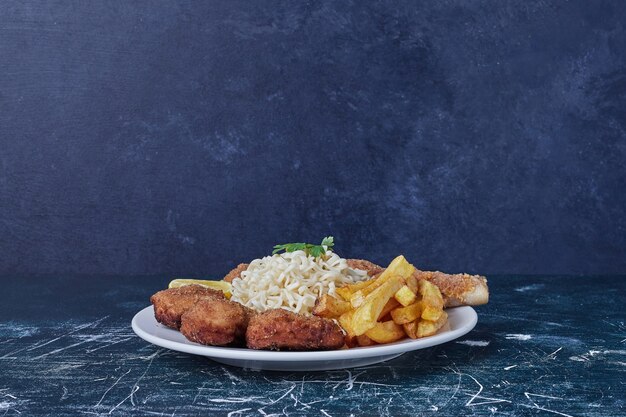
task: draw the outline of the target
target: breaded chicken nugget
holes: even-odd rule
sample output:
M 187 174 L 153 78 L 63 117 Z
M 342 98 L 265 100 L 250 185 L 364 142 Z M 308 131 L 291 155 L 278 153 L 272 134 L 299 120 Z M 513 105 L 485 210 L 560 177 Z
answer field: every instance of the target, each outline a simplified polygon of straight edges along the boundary
M 386 269 L 367 260 L 359 259 L 347 259 L 347 264 L 351 269 L 355 269 L 362 270 L 367 272 L 369 277 L 374 277 L 382 272 Z
M 156 320 L 166 326 L 177 329 L 181 326 L 181 315 L 203 298 L 220 299 L 225 299 L 224 295 L 221 291 L 212 289 L 199 285 L 187 285 L 177 288 L 172 288 L 160 291 L 154 294 L 150 299 L 154 307 L 155 316 Z
M 216 299 L 206 298 L 198 301 L 195 305 L 182 315 L 180 331 L 185 337 L 191 341 L 206 345 L 219 346 L 243 346 L 245 342 L 245 335 L 251 313 L 250 310 L 239 303 L 222 299 Z
M 344 335 L 340 327 L 332 320 L 314 316 L 305 316 L 282 309 L 274 309 L 254 315 L 250 320 L 246 334 L 247 346 L 252 349 L 285 350 L 319 350 L 340 349 L 344 344 Z
M 223 279 L 223 280 L 227 282 L 231 282 L 235 278 L 240 277 L 241 272 L 246 271 L 249 265 L 250 264 L 242 263 L 235 268 L 230 271 Z

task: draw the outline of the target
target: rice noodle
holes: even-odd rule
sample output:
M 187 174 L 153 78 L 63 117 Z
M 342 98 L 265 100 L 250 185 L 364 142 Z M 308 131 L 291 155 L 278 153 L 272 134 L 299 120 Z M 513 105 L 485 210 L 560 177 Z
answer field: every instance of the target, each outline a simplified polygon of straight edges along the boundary
M 349 268 L 346 260 L 331 251 L 327 251 L 325 255 L 315 258 L 300 250 L 292 252 L 277 254 L 253 260 L 245 271 L 232 281 L 231 299 L 260 312 L 275 308 L 281 308 L 300 314 L 310 315 L 316 299 L 324 294 L 336 295 L 335 288 L 347 284 L 369 278 L 366 272 Z

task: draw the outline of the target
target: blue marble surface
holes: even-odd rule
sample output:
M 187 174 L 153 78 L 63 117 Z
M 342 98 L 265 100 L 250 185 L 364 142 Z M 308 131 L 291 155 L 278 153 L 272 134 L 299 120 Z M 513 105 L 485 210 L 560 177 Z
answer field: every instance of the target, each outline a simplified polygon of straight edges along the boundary
M 317 240 L 332 233 L 345 257 L 365 257 L 382 263 L 401 252 L 422 268 L 487 273 L 624 273 L 626 263 L 626 2 L 463 1 L 321 2 L 213 1 L 90 2 L 9 0 L 2 3 L 0 19 L 0 273 L 69 273 L 221 275 L 237 263 L 265 255 L 276 242 Z
M 224 416 L 312 416 L 329 417 L 372 416 L 442 417 L 473 416 L 512 416 L 617 417 L 626 415 L 626 327 L 623 307 L 626 303 L 626 277 L 510 276 L 490 277 L 491 303 L 476 308 L 479 320 L 475 329 L 462 338 L 443 345 L 406 354 L 385 363 L 353 369 L 322 372 L 281 372 L 257 371 L 221 365 L 206 358 L 176 352 L 151 345 L 134 335 L 129 324 L 134 314 L 148 305 L 149 295 L 167 285 L 168 277 L 56 276 L 4 276 L 0 304 L 0 416 L 8 416 Z

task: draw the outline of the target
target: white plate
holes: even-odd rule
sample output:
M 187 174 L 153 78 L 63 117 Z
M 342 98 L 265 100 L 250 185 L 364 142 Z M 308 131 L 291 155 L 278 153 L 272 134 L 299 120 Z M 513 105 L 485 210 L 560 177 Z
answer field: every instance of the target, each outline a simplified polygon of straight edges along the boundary
M 473 329 L 477 322 L 477 314 L 472 307 L 458 307 L 446 310 L 449 316 L 448 325 L 433 336 L 414 340 L 408 339 L 389 344 L 340 350 L 295 352 L 289 351 L 267 351 L 238 348 L 204 346 L 187 340 L 181 333 L 159 324 L 155 319 L 152 307 L 147 307 L 135 315 L 132 321 L 132 328 L 139 337 L 155 345 L 182 352 L 205 356 L 223 364 L 254 369 L 296 371 L 327 370 L 348 368 L 368 365 L 392 359 L 406 352 L 435 346 L 459 338 Z

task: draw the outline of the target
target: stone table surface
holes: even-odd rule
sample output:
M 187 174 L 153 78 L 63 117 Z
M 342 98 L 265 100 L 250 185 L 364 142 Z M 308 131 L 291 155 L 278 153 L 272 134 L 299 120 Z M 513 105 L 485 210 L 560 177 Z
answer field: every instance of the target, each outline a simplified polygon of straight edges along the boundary
M 440 346 L 405 354 L 399 358 L 373 366 L 326 372 L 273 372 L 249 370 L 221 365 L 207 358 L 180 353 L 150 345 L 134 335 L 129 324 L 134 314 L 148 304 L 149 295 L 168 284 L 169 277 L 49 276 L 45 277 L 3 276 L 0 301 L 0 416 L 70 416 L 91 415 L 174 416 L 197 415 L 249 416 L 358 416 L 362 415 L 419 416 L 519 416 L 621 416 L 626 415 L 626 327 L 625 323 L 626 277 L 516 276 L 490 276 L 491 304 L 477 308 L 479 321 L 475 329 L 464 337 Z

